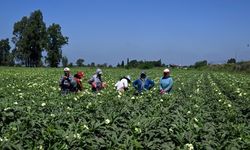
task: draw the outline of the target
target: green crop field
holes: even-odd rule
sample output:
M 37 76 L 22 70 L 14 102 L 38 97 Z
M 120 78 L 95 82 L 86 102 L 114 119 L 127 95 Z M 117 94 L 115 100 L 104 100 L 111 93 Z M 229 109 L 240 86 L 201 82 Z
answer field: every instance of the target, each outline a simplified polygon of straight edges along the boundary
M 178 69 L 172 70 L 172 76 L 174 80 L 174 88 L 171 94 L 159 95 L 159 80 L 162 74 L 163 68 L 153 69 L 146 71 L 148 75 L 156 84 L 153 89 L 138 96 L 133 95 L 134 89 L 130 86 L 128 93 L 120 94 L 114 89 L 114 85 L 121 76 L 129 74 L 134 81 L 138 76 L 141 70 L 137 69 L 126 70 L 124 69 L 103 69 L 103 76 L 108 85 L 106 89 L 97 94 L 92 93 L 87 81 L 95 71 L 95 69 L 85 68 L 74 68 L 72 72 L 80 70 L 85 71 L 84 87 L 84 91 L 77 94 L 72 94 L 65 96 L 60 96 L 58 83 L 59 79 L 63 73 L 62 69 L 38 68 L 6 68 L 2 67 L 0 70 L 0 149 L 190 149 L 249 149 L 250 145 L 250 76 L 239 74 L 233 74 L 218 72 L 211 72 L 191 70 L 184 70 Z

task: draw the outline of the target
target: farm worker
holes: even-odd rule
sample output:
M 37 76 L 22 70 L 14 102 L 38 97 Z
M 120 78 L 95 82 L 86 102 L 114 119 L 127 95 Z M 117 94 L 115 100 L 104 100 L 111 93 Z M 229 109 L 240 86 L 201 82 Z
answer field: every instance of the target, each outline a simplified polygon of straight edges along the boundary
M 78 73 L 74 75 L 73 90 L 75 92 L 82 91 L 83 90 L 82 79 L 85 75 L 84 76 L 84 72 L 80 71 L 78 72 L 76 72 Z
M 97 92 L 106 87 L 105 81 L 104 83 L 102 79 L 102 74 L 103 74 L 102 70 L 98 68 L 96 71 L 96 72 L 88 82 L 90 85 L 91 83 L 92 91 L 96 92 L 97 90 Z
M 120 81 L 118 81 L 115 85 L 116 88 L 118 90 L 116 91 L 123 92 L 128 90 L 128 86 L 131 81 L 131 79 L 129 75 L 128 74 L 125 78 L 125 76 L 120 79 Z
M 160 94 L 162 94 L 169 93 L 172 89 L 173 84 L 173 80 L 171 76 L 170 78 L 170 70 L 168 69 L 164 69 L 163 74 L 163 76 L 160 80 Z
M 71 92 L 72 87 L 73 77 L 72 75 L 71 77 L 70 70 L 67 66 L 65 69 L 64 67 L 64 74 L 61 78 L 59 82 L 59 87 L 60 85 L 62 94 L 67 94 L 70 90 Z
M 151 80 L 147 78 L 146 74 L 145 72 L 141 72 L 140 76 L 141 77 L 133 82 L 133 87 L 138 91 L 136 92 L 140 93 L 144 90 L 146 91 L 151 89 L 154 85 L 154 81 Z

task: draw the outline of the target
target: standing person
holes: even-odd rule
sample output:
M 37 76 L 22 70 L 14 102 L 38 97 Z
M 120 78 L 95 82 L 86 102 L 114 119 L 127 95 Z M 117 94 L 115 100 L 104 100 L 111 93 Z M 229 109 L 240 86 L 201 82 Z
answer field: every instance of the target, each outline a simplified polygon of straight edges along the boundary
M 74 81 L 73 91 L 75 92 L 82 91 L 83 90 L 82 79 L 84 76 L 84 72 L 80 71 L 78 72 L 76 72 L 78 73 L 74 75 L 74 79 L 75 83 Z
M 140 76 L 141 77 L 133 82 L 133 87 L 138 91 L 136 92 L 140 93 L 144 90 L 146 91 L 151 89 L 154 85 L 154 81 L 151 80 L 147 78 L 146 74 L 145 72 L 141 72 Z
M 102 78 L 102 74 L 103 74 L 102 70 L 98 68 L 96 71 L 96 72 L 88 82 L 90 85 L 91 83 L 92 91 L 97 92 L 104 88 L 106 85 L 103 81 Z
M 173 84 L 173 80 L 171 76 L 170 78 L 170 70 L 168 69 L 164 69 L 163 74 L 163 76 L 160 80 L 160 94 L 163 94 L 168 93 L 172 90 Z
M 123 77 L 119 80 L 121 81 L 118 81 L 115 85 L 116 88 L 118 90 L 116 91 L 123 92 L 128 90 L 128 86 L 131 81 L 131 79 L 129 75 L 125 76 L 127 77 Z
M 64 69 L 64 74 L 61 78 L 59 82 L 59 85 L 61 89 L 61 94 L 64 95 L 70 93 L 68 92 L 72 90 L 73 77 L 70 73 L 70 69 L 67 67 L 65 68 Z

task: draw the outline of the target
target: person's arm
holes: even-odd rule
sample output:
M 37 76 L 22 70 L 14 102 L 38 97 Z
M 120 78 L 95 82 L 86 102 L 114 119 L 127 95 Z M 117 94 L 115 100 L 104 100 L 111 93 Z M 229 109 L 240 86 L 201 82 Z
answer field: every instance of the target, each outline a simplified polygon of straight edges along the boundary
M 77 82 L 79 90 L 82 91 L 83 90 L 83 86 L 81 80 L 77 80 L 79 81 Z
M 62 76 L 59 81 L 59 86 L 62 86 L 62 84 L 64 77 Z
M 94 81 L 94 77 L 93 77 L 87 81 L 89 82 L 87 83 L 92 84 Z
M 170 82 L 168 86 L 163 90 L 166 92 L 167 92 L 172 88 L 173 84 L 173 80 L 174 79 L 170 78 Z
M 123 83 L 124 88 L 128 88 L 128 82 L 127 80 L 124 82 Z
M 116 88 L 118 86 L 120 81 L 117 81 L 117 83 L 115 85 Z
M 123 81 L 123 86 L 125 91 L 128 90 L 128 82 L 127 79 L 124 83 Z
M 161 84 L 162 80 L 161 78 L 160 80 L 160 86 L 159 84 L 160 88 L 160 91 L 164 90 L 163 89 Z
M 138 89 L 137 84 L 138 86 L 138 80 L 135 80 L 133 83 L 133 87 L 136 89 Z
M 149 89 L 151 89 L 155 84 L 153 80 L 149 80 Z

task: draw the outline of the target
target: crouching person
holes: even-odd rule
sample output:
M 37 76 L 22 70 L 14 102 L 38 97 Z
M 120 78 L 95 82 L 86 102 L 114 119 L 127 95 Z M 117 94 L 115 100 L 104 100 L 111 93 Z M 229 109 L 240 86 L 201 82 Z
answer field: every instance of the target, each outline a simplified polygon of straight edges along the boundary
M 116 88 L 118 92 L 123 92 L 128 90 L 129 83 L 131 82 L 131 79 L 129 75 L 125 77 L 123 77 L 119 80 L 121 81 L 118 81 L 115 85 Z
M 103 74 L 101 69 L 97 69 L 96 72 L 88 82 L 91 86 L 93 92 L 97 92 L 101 90 L 106 87 L 105 81 L 104 83 L 102 79 L 102 74 Z
M 78 72 L 76 72 L 78 73 L 74 75 L 73 90 L 71 91 L 75 92 L 78 92 L 83 90 L 82 79 L 84 76 L 84 72 L 80 71 Z
M 64 74 L 61 78 L 59 82 L 59 85 L 61 89 L 61 94 L 64 95 L 68 94 L 72 89 L 73 88 L 73 84 L 71 83 L 75 82 L 72 80 L 74 80 L 72 75 L 70 74 L 70 70 L 67 66 L 65 69 L 64 67 Z
M 138 91 L 135 93 L 136 95 L 141 93 L 142 91 L 146 91 L 151 89 L 154 85 L 154 81 L 151 80 L 147 78 L 146 74 L 145 72 L 141 72 L 140 76 L 141 77 L 133 82 L 133 87 Z
M 169 69 L 165 69 L 163 72 L 163 76 L 160 80 L 160 94 L 163 94 L 171 92 L 173 85 L 173 80 L 171 76 L 170 78 L 170 71 Z

